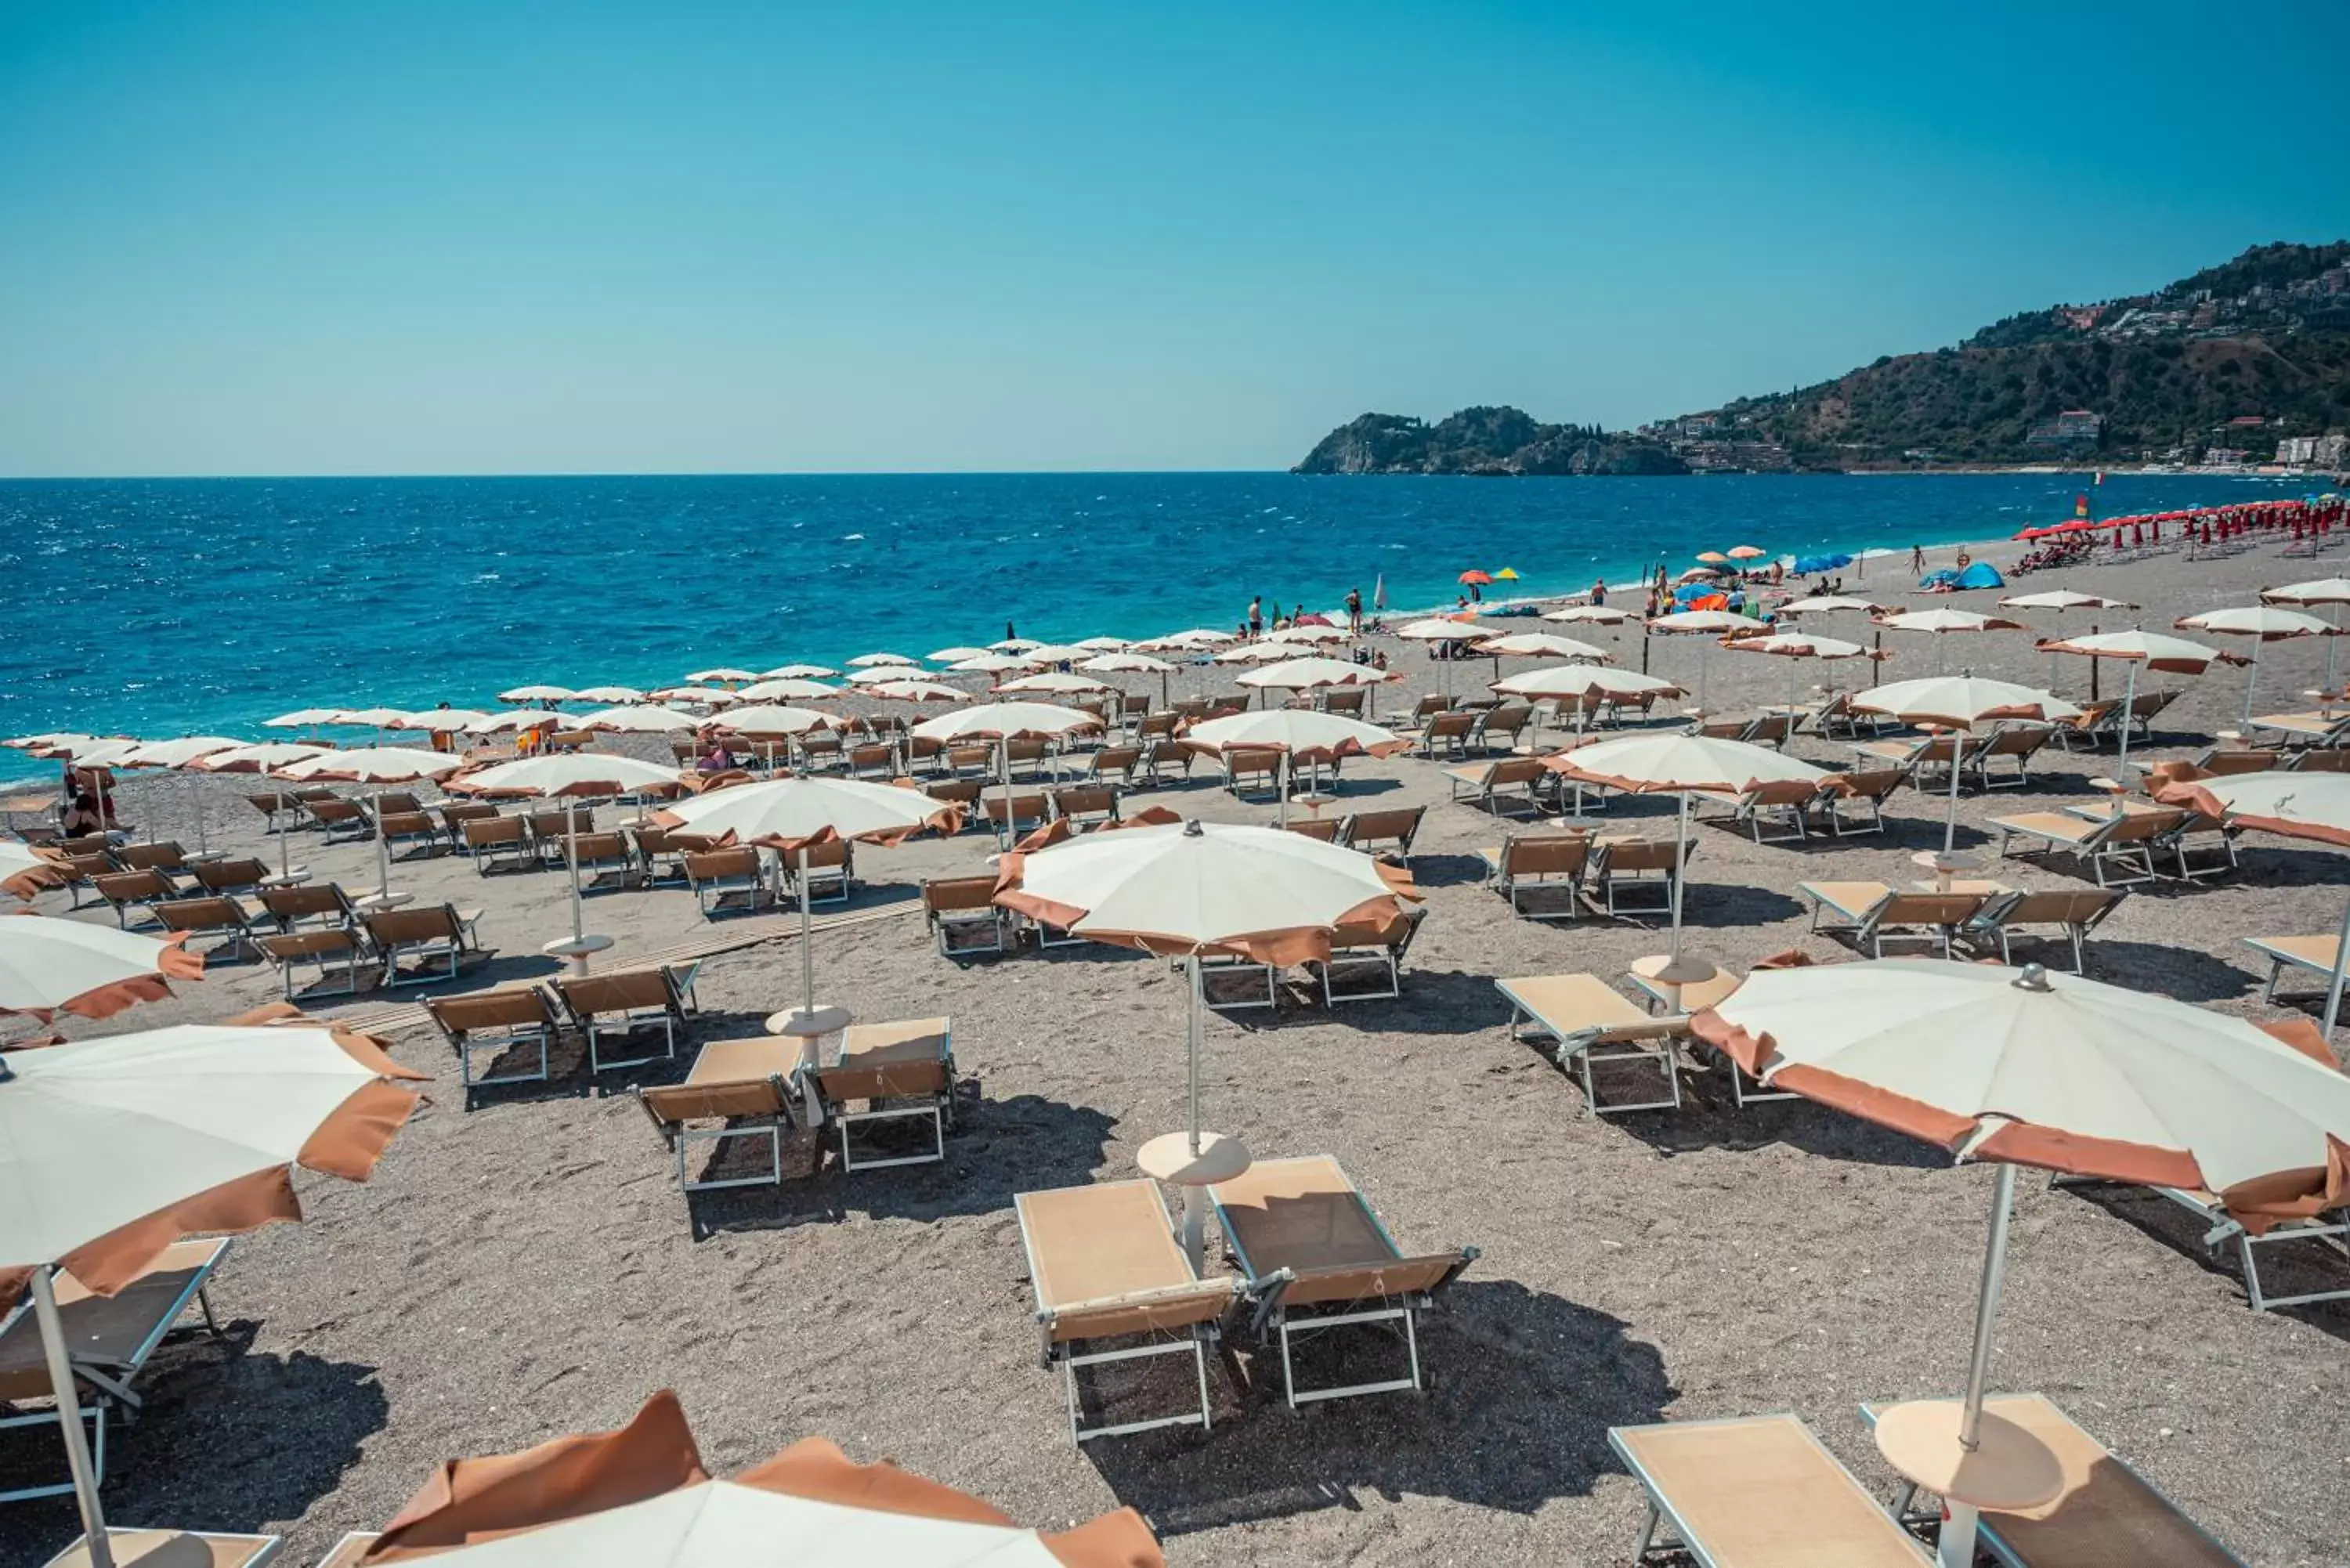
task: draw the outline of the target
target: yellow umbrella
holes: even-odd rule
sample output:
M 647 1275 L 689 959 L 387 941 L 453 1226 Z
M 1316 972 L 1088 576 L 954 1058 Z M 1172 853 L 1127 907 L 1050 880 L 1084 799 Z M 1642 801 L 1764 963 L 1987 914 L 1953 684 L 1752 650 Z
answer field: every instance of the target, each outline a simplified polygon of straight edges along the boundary
M 1519 580 L 1520 575 L 1512 567 L 1505 566 L 1493 574 L 1494 579 L 1513 581 Z

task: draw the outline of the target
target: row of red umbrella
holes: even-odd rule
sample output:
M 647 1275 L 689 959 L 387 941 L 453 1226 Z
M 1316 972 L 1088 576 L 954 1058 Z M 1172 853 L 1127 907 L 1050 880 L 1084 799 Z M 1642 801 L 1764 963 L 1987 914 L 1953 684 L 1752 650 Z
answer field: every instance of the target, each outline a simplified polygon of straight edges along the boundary
M 2323 534 L 2347 521 L 2344 498 L 2329 497 L 2318 502 L 2282 499 L 2246 503 L 2226 507 L 2203 508 L 2095 519 L 2077 518 L 2055 524 L 2024 529 L 2012 537 L 2022 542 L 2108 529 L 2130 528 L 2140 543 L 2149 535 L 2158 543 L 2163 523 L 2177 524 L 2205 544 L 2254 531 L 2290 528 L 2296 538 L 2307 531 Z

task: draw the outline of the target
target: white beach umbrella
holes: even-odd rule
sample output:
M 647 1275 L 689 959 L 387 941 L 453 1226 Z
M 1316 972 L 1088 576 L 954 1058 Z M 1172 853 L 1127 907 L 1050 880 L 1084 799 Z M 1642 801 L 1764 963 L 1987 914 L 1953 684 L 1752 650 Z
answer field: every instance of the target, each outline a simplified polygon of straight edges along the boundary
M 1116 690 L 1111 684 L 1091 676 L 1057 670 L 1048 670 L 1019 676 L 999 683 L 994 689 L 997 692 L 1021 694 L 1078 694 L 1105 692 Z
M 474 735 L 490 735 L 527 730 L 556 728 L 567 723 L 576 728 L 586 728 L 585 716 L 567 716 L 543 708 L 514 708 L 479 716 L 463 726 L 465 733 Z
M 448 792 L 480 799 L 561 798 L 567 808 L 566 856 L 569 877 L 573 930 L 569 945 L 551 944 L 545 950 L 577 961 L 584 971 L 590 948 L 584 929 L 584 900 L 578 875 L 577 840 L 579 828 L 577 802 L 658 790 L 673 793 L 681 785 L 677 772 L 633 758 L 607 753 L 565 752 L 522 758 L 468 772 L 447 781 Z
M 342 782 L 372 784 L 378 800 L 387 785 L 442 779 L 466 765 L 461 756 L 413 748 L 369 747 L 336 750 L 295 762 L 278 769 L 273 776 L 300 782 Z M 391 887 L 391 865 L 386 837 L 379 828 L 375 835 L 379 854 L 379 888 L 371 898 L 360 902 L 382 905 L 395 901 Z
M 1574 705 L 1579 728 L 1600 698 L 1636 698 L 1645 695 L 1663 696 L 1682 694 L 1685 690 L 1670 680 L 1647 673 L 1590 664 L 1561 664 L 1535 667 L 1492 683 L 1490 689 L 1499 693 L 1549 703 L 1555 711 L 1562 701 Z
M 375 707 L 336 710 L 327 722 L 342 726 L 372 728 L 385 731 L 409 715 L 407 710 L 379 706 Z
M 795 735 L 810 731 L 835 727 L 840 721 L 834 715 L 790 705 L 757 704 L 731 708 L 716 721 L 723 728 L 745 735 Z
M 1413 620 L 1396 629 L 1394 635 L 1405 639 L 1428 644 L 1450 644 L 1453 657 L 1458 657 L 1460 645 L 1494 635 L 1500 629 L 1480 625 L 1472 620 L 1457 617 L 1437 617 Z M 1451 659 L 1445 659 L 1441 673 L 1444 695 L 1451 694 Z
M 2080 710 L 2053 694 L 2011 682 L 1974 677 L 1970 672 L 1953 677 L 1943 675 L 1887 683 L 1854 694 L 1849 702 L 1857 711 L 1885 714 L 1908 724 L 1930 724 L 1969 730 L 1981 722 L 2009 719 L 2051 722 L 2079 717 Z M 1952 863 L 1960 772 L 1954 750 L 1942 855 L 1946 865 Z
M 1190 1147 L 1195 1156 L 1201 1148 L 1199 953 L 1207 949 L 1239 950 L 1262 961 L 1294 962 L 1326 954 L 1333 927 L 1399 916 L 1398 893 L 1410 894 L 1409 874 L 1359 853 L 1281 829 L 1191 822 L 1098 831 L 1018 858 L 1004 869 L 1008 884 L 997 902 L 1097 940 L 1187 958 L 1190 981 L 1187 1044 Z M 1193 1189 L 1186 1189 L 1186 1241 L 1197 1266 L 1204 1220 Z
M 1184 733 L 1183 740 L 1222 755 L 1235 750 L 1272 748 L 1283 753 L 1284 775 L 1278 789 L 1280 821 L 1285 824 L 1290 780 L 1299 761 L 1316 770 L 1321 763 L 1351 754 L 1386 756 L 1406 749 L 1410 743 L 1390 731 L 1346 715 L 1286 707 L 1251 710 L 1192 724 Z
M 1829 776 L 1828 771 L 1768 747 L 1682 732 L 1654 732 L 1577 745 L 1545 759 L 1548 767 L 1573 781 L 1644 794 L 1673 794 L 1677 798 L 1678 861 L 1670 889 L 1671 938 L 1667 964 L 1657 977 L 1678 984 L 1711 978 L 1711 965 L 1702 965 L 1702 973 L 1683 968 L 1680 953 L 1683 887 L 1687 861 L 1689 795 L 1692 792 L 1742 794 L 1760 784 L 1816 784 Z
M 992 651 L 1008 653 L 1019 653 L 1045 646 L 1036 640 L 1013 637 L 1009 637 L 990 644 L 987 648 Z
M 1343 627 L 1332 625 L 1319 625 L 1308 623 L 1284 628 L 1268 634 L 1272 641 L 1302 644 L 1336 644 L 1352 640 L 1354 634 Z
M 931 661 L 943 665 L 958 663 L 963 660 L 985 655 L 989 650 L 983 648 L 965 646 L 955 646 L 934 651 L 927 656 Z
M 1097 636 L 1082 639 L 1074 646 L 1097 653 L 1121 651 L 1131 646 L 1130 640 L 1112 636 Z
M 11 749 L 33 752 L 36 753 L 54 749 L 67 749 L 93 742 L 98 737 L 77 732 L 52 732 L 15 737 L 0 742 L 0 745 Z
M 1371 665 L 1319 657 L 1310 657 L 1292 659 L 1247 671 L 1235 679 L 1238 684 L 1263 691 L 1279 690 L 1301 691 L 1336 687 L 1374 686 L 1400 680 L 1400 674 Z
M 391 730 L 452 733 L 493 716 L 479 710 L 451 708 L 436 708 L 411 711 L 392 720 L 385 727 Z
M 1041 644 L 1024 650 L 1023 657 L 1037 665 L 1054 665 L 1075 662 L 1089 656 L 1094 650 L 1078 644 Z
M 1221 665 L 1274 664 L 1291 660 L 1298 657 L 1296 647 L 1273 641 L 1267 639 L 1222 649 L 1211 656 L 1212 662 Z
M 733 667 L 719 667 L 688 673 L 682 680 L 691 683 L 722 683 L 729 685 L 738 685 L 758 680 L 757 672 Z
M 264 742 L 207 753 L 189 765 L 198 771 L 221 774 L 238 773 L 270 774 L 292 763 L 329 753 L 333 748 L 304 742 Z M 289 857 L 285 828 L 273 828 L 279 837 L 281 851 L 281 873 L 287 871 Z M 278 805 L 284 805 L 284 791 L 277 794 Z
M 696 685 L 680 685 L 653 690 L 647 694 L 650 701 L 665 704 L 686 703 L 715 708 L 728 705 L 739 701 L 733 691 L 720 688 Z
M 263 727 L 276 728 L 307 728 L 337 722 L 342 710 L 314 707 L 296 710 L 264 721 Z
M 78 768 L 112 768 L 125 766 L 129 759 L 149 742 L 132 737 L 108 737 L 90 740 L 85 743 L 57 748 L 57 753 L 69 758 Z
M 68 1271 L 91 1293 L 111 1295 L 137 1278 L 166 1247 L 186 1234 L 249 1229 L 275 1219 L 298 1219 L 288 1168 L 294 1165 L 362 1181 L 418 1100 L 384 1079 L 422 1077 L 390 1061 L 371 1041 L 317 1026 L 215 1027 L 183 1025 L 7 1054 L 0 1075 L 0 1299 L 14 1299 L 19 1282 L 29 1283 L 51 1387 L 70 1390 L 78 1384 L 56 1302 L 56 1274 Z M 101 1568 L 114 1563 L 82 1421 L 61 1422 L 90 1562 Z
M 2064 589 L 2052 589 L 2014 596 L 1998 601 L 2000 607 L 2050 610 L 2064 613 L 2079 610 L 2096 610 L 2132 611 L 2140 607 L 2126 601 Z M 2058 656 L 2051 654 L 2051 688 L 2056 682 Z M 2098 628 L 2093 624 L 2090 630 L 2095 633 Z
M 183 771 L 207 755 L 236 749 L 245 742 L 227 736 L 190 736 L 141 743 L 109 765 L 136 769 Z M 200 853 L 208 851 L 208 826 L 202 791 L 192 788 L 189 803 L 197 825 Z M 151 810 L 149 814 L 151 839 L 153 826 Z
M 2175 623 L 2177 628 L 2251 639 L 2257 644 L 2319 636 L 2330 638 L 2341 635 L 2335 626 L 2305 612 L 2264 606 L 2227 607 L 2182 618 Z M 2258 660 L 2249 659 L 2241 722 L 2250 724 L 2258 671 Z
M 2343 606 L 2350 603 L 2350 579 L 2334 577 L 2310 580 L 2262 590 L 2259 596 L 2263 603 L 2302 607 L 2334 606 L 2333 625 L 2339 630 L 2343 625 Z M 2330 642 L 2326 645 L 2327 660 L 2324 690 L 2329 694 L 2335 692 L 2336 644 Z
M 951 744 L 958 742 L 988 741 L 997 742 L 999 769 L 1004 791 L 1006 828 L 1010 822 L 1011 783 L 1008 761 L 1008 742 L 1014 739 L 1056 740 L 1087 730 L 1102 728 L 1102 722 L 1092 714 L 1055 704 L 1030 701 L 990 701 L 927 718 L 911 727 L 911 735 Z
M 1168 700 L 1170 680 L 1177 666 L 1147 654 L 1132 651 L 1122 650 L 1103 653 L 1077 663 L 1074 668 L 1079 671 L 1102 674 L 1156 674 L 1160 678 L 1162 686 L 1162 703 Z
M 569 721 L 574 728 L 598 732 L 627 733 L 676 733 L 694 731 L 705 721 L 661 704 L 628 704 L 592 711 Z
M 967 701 L 972 699 L 971 692 L 928 680 L 906 679 L 895 681 L 868 685 L 860 689 L 861 694 L 873 699 L 918 702 L 939 701 Z
M 1614 626 L 1638 618 L 1633 613 L 1612 606 L 1589 604 L 1567 605 L 1544 614 L 1540 618 L 1551 622 L 1567 624 L 1580 623 Z
M 0 838 L 0 889 L 19 898 L 29 898 L 41 888 L 61 885 L 67 880 L 67 869 L 54 857 L 17 840 Z
M 826 680 L 838 678 L 840 671 L 830 667 L 810 663 L 790 663 L 762 672 L 762 680 Z
M 1707 637 L 1708 640 L 1700 643 L 1700 662 L 1697 708 L 1700 715 L 1710 710 L 1707 695 L 1711 641 L 1716 636 L 1750 635 L 1760 628 L 1760 623 L 1753 618 L 1722 610 L 1690 610 L 1669 613 L 1648 619 L 1644 624 L 1649 635 Z
M 1942 636 L 2030 629 L 2021 623 L 1972 611 L 1941 608 L 1934 608 L 1882 615 L 1875 618 L 1876 625 L 1889 629 L 1932 634 L 1936 639 L 1938 673 L 1944 668 Z
M 1804 659 L 1843 659 L 1868 657 L 1872 650 L 1857 643 L 1794 631 L 1785 631 L 1729 639 L 1725 645 L 1733 651 L 1772 655 L 1788 659 L 1788 703 L 1791 708 L 1795 705 L 1795 660 Z
M 1489 656 L 1524 657 L 1612 663 L 1615 656 L 1607 649 L 1575 639 L 1547 633 L 1523 632 L 1485 639 L 1472 645 L 1472 652 Z
M 2140 668 L 2178 673 L 2200 674 L 2214 662 L 2247 663 L 2244 658 L 2168 635 L 2134 629 L 2064 639 L 2043 639 L 2036 646 L 2042 652 L 2123 660 L 2127 668 L 2122 722 L 2118 732 L 2116 768 L 2126 765 L 2131 727 L 2128 716 L 2134 709 Z
M 740 690 L 736 694 L 741 701 L 753 702 L 793 702 L 835 700 L 846 695 L 846 688 L 793 677 L 763 679 Z M 879 679 L 902 679 L 908 673 L 901 666 L 873 666 Z
M 1130 644 L 1132 650 L 1146 652 L 1201 652 L 1213 649 L 1239 640 L 1233 633 L 1208 628 L 1191 628 Z
M 523 704 L 531 703 L 556 703 L 572 699 L 577 694 L 571 689 L 554 684 L 532 683 L 497 692 L 497 700 L 502 702 Z
M 913 666 L 920 661 L 903 655 L 885 651 L 865 654 L 849 659 L 847 663 L 851 669 L 865 669 L 889 666 Z
M 1781 617 L 1798 617 L 1804 614 L 1854 611 L 1874 615 L 1879 613 L 1884 607 L 1872 601 L 1848 596 L 1826 595 L 1802 597 L 1777 607 L 1775 614 Z
M 889 664 L 862 667 L 849 670 L 844 678 L 847 687 L 852 689 L 905 680 L 923 673 L 919 666 Z M 837 697 L 842 693 L 837 689 L 828 689 L 828 695 Z
M 810 844 L 834 838 L 893 844 L 929 828 L 950 830 L 961 821 L 956 808 L 915 789 L 857 780 L 796 777 L 741 784 L 677 802 L 654 819 L 678 832 L 715 841 L 768 846 L 797 859 L 804 1003 L 785 1032 L 810 1041 L 845 1027 L 848 1020 L 844 1011 L 816 1003 L 806 850 Z
M 0 1012 L 28 1014 L 45 1021 L 59 1012 L 101 1019 L 140 1002 L 161 1000 L 170 994 L 166 979 L 201 979 L 204 961 L 183 949 L 184 935 L 164 940 L 75 920 L 28 914 L 0 916 Z
M 1036 661 L 1016 654 L 993 651 L 984 651 L 970 658 L 956 661 L 948 667 L 948 672 L 994 674 L 1035 670 L 1038 667 Z
M 1981 1408 L 2004 1271 L 2017 1164 L 2133 1183 L 2211 1191 L 2241 1215 L 2296 1212 L 2324 1201 L 2350 1158 L 2350 1077 L 2239 1018 L 2152 993 L 2040 969 L 1907 959 L 1760 971 L 1693 1022 L 1696 1031 L 1770 1086 L 1791 1090 L 1999 1168 L 1964 1397 L 1887 1410 L 1877 1428 L 1880 1447 L 1914 1480 L 1922 1459 L 1942 1475 L 1975 1466 L 2033 1467 L 2045 1490 L 2006 1505 L 2030 1507 L 2057 1492 L 2062 1472 L 2034 1438 L 1984 1420 Z M 1938 1562 L 1973 1563 L 1977 1511 L 1969 1500 L 1948 1497 Z
M 608 705 L 622 705 L 640 702 L 646 700 L 647 693 L 640 690 L 624 685 L 599 685 L 577 690 L 573 695 L 575 701 Z

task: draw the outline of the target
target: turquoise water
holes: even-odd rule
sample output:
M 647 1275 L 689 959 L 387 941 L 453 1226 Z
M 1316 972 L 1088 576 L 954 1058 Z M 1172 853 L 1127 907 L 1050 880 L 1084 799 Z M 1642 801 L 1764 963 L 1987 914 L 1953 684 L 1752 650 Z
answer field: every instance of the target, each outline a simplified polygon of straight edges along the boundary
M 1239 474 L 0 482 L 0 555 L 12 615 L 0 656 L 0 734 L 67 728 L 159 736 L 197 732 L 253 732 L 260 719 L 303 705 L 489 705 L 495 691 L 528 680 L 653 687 L 705 666 L 828 662 L 879 649 L 907 653 L 1020 634 L 1055 639 L 1233 625 L 1252 597 L 1325 609 L 1383 579 L 1391 607 L 1450 605 L 1461 569 L 1516 567 L 1522 593 L 1564 593 L 1738 543 L 1797 553 L 1984 537 L 2067 516 L 2086 476 L 1798 477 L 1495 481 Z M 2221 478 L 2116 476 L 2098 493 L 2104 514 L 2247 500 L 2303 488 Z M 0 772 L 36 766 L 0 751 Z

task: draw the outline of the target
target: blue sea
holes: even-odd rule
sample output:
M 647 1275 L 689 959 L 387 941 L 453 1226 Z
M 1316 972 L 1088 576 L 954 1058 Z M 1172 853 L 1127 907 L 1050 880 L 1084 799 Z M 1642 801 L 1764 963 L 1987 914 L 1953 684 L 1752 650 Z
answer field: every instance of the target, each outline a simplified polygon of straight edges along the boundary
M 1516 568 L 1518 594 L 1560 594 L 1740 544 L 1800 553 L 1985 538 L 2067 516 L 2088 475 L 1730 477 L 1632 479 L 1335 478 L 1259 473 L 68 481 L 0 481 L 0 557 L 11 615 L 0 655 L 0 735 L 68 728 L 157 737 L 199 732 L 248 733 L 273 713 L 305 705 L 492 706 L 495 691 L 526 681 L 656 687 L 712 664 L 753 668 L 993 641 L 1006 628 L 1053 640 L 1234 625 L 1251 599 L 1333 609 L 1352 587 L 1399 609 L 1451 605 L 1461 570 Z M 2096 493 L 2104 514 L 2293 494 L 2306 485 L 2198 476 L 2114 476 Z M 0 751 L 0 773 L 35 770 L 19 753 Z

